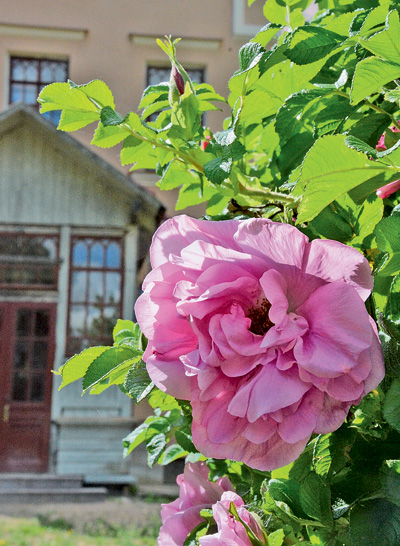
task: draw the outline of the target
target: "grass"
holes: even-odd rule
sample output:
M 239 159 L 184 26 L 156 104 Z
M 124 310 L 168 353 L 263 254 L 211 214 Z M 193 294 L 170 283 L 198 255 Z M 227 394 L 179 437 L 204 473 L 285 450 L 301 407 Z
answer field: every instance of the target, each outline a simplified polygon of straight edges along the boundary
M 127 528 L 112 525 L 100 519 L 92 522 L 85 527 L 81 533 L 75 532 L 70 523 L 62 519 L 50 521 L 45 517 L 35 518 L 16 518 L 4 516 L 0 516 L 0 546 L 156 546 L 156 539 L 158 532 L 158 526 L 149 522 L 149 526 L 141 529 Z

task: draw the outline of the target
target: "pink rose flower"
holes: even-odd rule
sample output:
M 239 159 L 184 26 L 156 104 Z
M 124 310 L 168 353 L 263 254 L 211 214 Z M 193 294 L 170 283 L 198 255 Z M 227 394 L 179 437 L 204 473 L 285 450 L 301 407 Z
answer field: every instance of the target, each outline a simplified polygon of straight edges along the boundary
M 200 546 L 252 546 L 252 545 L 244 525 L 233 516 L 230 512 L 231 502 L 235 505 L 239 517 L 251 530 L 263 545 L 265 543 L 263 534 L 253 515 L 245 508 L 242 498 L 234 492 L 227 492 L 222 495 L 221 500 L 214 504 L 212 508 L 213 512 L 213 516 L 218 528 L 218 533 L 211 535 L 207 535 L 199 538 L 199 542 Z
M 357 250 L 331 240 L 310 240 L 295 227 L 262 219 L 214 222 L 179 216 L 166 221 L 154 235 L 151 250 L 152 272 L 146 277 L 141 295 L 136 304 L 138 322 L 149 341 L 144 356 L 150 376 L 158 387 L 178 398 L 191 400 L 193 412 L 193 442 L 205 456 L 238 460 L 260 470 L 271 470 L 288 464 L 300 455 L 312 433 L 329 433 L 340 427 L 350 407 L 378 385 L 384 376 L 382 352 L 375 324 L 365 309 L 364 301 L 370 294 L 373 282 L 368 262 Z
M 177 476 L 177 481 L 180 490 L 179 497 L 174 501 L 170 503 L 161 505 L 161 513 L 162 523 L 158 539 L 158 546 L 182 546 L 189 533 L 200 523 L 205 520 L 200 516 L 200 511 L 205 508 L 211 508 L 213 504 L 219 501 L 224 492 L 233 490 L 233 486 L 227 477 L 219 478 L 216 483 L 208 481 L 208 468 L 206 464 L 202 462 L 190 463 L 185 465 L 184 474 Z
M 396 180 L 381 187 L 376 190 L 376 195 L 382 199 L 386 198 L 400 189 L 400 180 Z M 385 137 L 386 133 L 383 133 L 379 140 L 375 150 L 382 151 L 387 149 L 385 142 Z M 399 132 L 400 130 L 394 126 L 390 128 L 392 132 Z

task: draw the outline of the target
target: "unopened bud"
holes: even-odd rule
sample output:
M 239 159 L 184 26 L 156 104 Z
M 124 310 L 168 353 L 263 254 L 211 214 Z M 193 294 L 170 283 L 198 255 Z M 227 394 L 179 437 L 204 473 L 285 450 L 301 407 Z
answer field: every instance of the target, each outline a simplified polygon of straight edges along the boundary
M 177 65 L 173 65 L 172 70 L 172 77 L 180 95 L 183 95 L 185 90 L 185 85 L 183 77 L 176 66 Z

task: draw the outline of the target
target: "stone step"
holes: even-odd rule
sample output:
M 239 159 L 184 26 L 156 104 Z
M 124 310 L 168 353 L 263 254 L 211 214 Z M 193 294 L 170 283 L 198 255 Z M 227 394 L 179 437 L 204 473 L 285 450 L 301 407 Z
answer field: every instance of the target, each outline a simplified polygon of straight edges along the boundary
M 17 491 L 4 491 L 0 492 L 0 504 L 33 504 L 67 502 L 98 502 L 105 501 L 108 496 L 108 490 L 103 487 L 80 487 L 82 488 L 49 489 L 33 488 L 25 489 L 21 489 Z
M 0 474 L 0 495 L 4 492 L 17 492 L 22 490 L 25 491 L 30 489 L 51 490 L 77 489 L 82 486 L 83 480 L 82 476 L 75 475 L 61 476 L 50 474 L 34 474 L 12 473 L 8 474 Z

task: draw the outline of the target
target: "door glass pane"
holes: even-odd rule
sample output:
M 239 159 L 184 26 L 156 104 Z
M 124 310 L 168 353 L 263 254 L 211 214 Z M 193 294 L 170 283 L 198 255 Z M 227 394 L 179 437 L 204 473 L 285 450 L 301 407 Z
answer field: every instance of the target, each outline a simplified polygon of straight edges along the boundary
M 42 374 L 34 374 L 32 377 L 30 400 L 36 402 L 42 401 L 44 398 L 44 378 Z
M 18 336 L 28 336 L 31 331 L 32 312 L 28 309 L 19 309 L 18 312 L 17 323 L 17 327 L 16 331 Z
M 49 310 L 38 310 L 35 314 L 35 336 L 39 337 L 42 336 L 48 336 L 49 334 L 50 323 Z
M 44 369 L 46 368 L 47 354 L 47 341 L 35 341 L 33 347 L 33 354 L 32 363 L 34 368 Z
M 17 341 L 15 345 L 14 360 L 13 364 L 15 369 L 21 369 L 27 367 L 29 363 L 29 347 L 27 341 Z
M 13 383 L 12 400 L 17 401 L 23 401 L 27 400 L 27 388 L 28 386 L 26 374 L 23 372 L 15 372 L 13 379 Z

